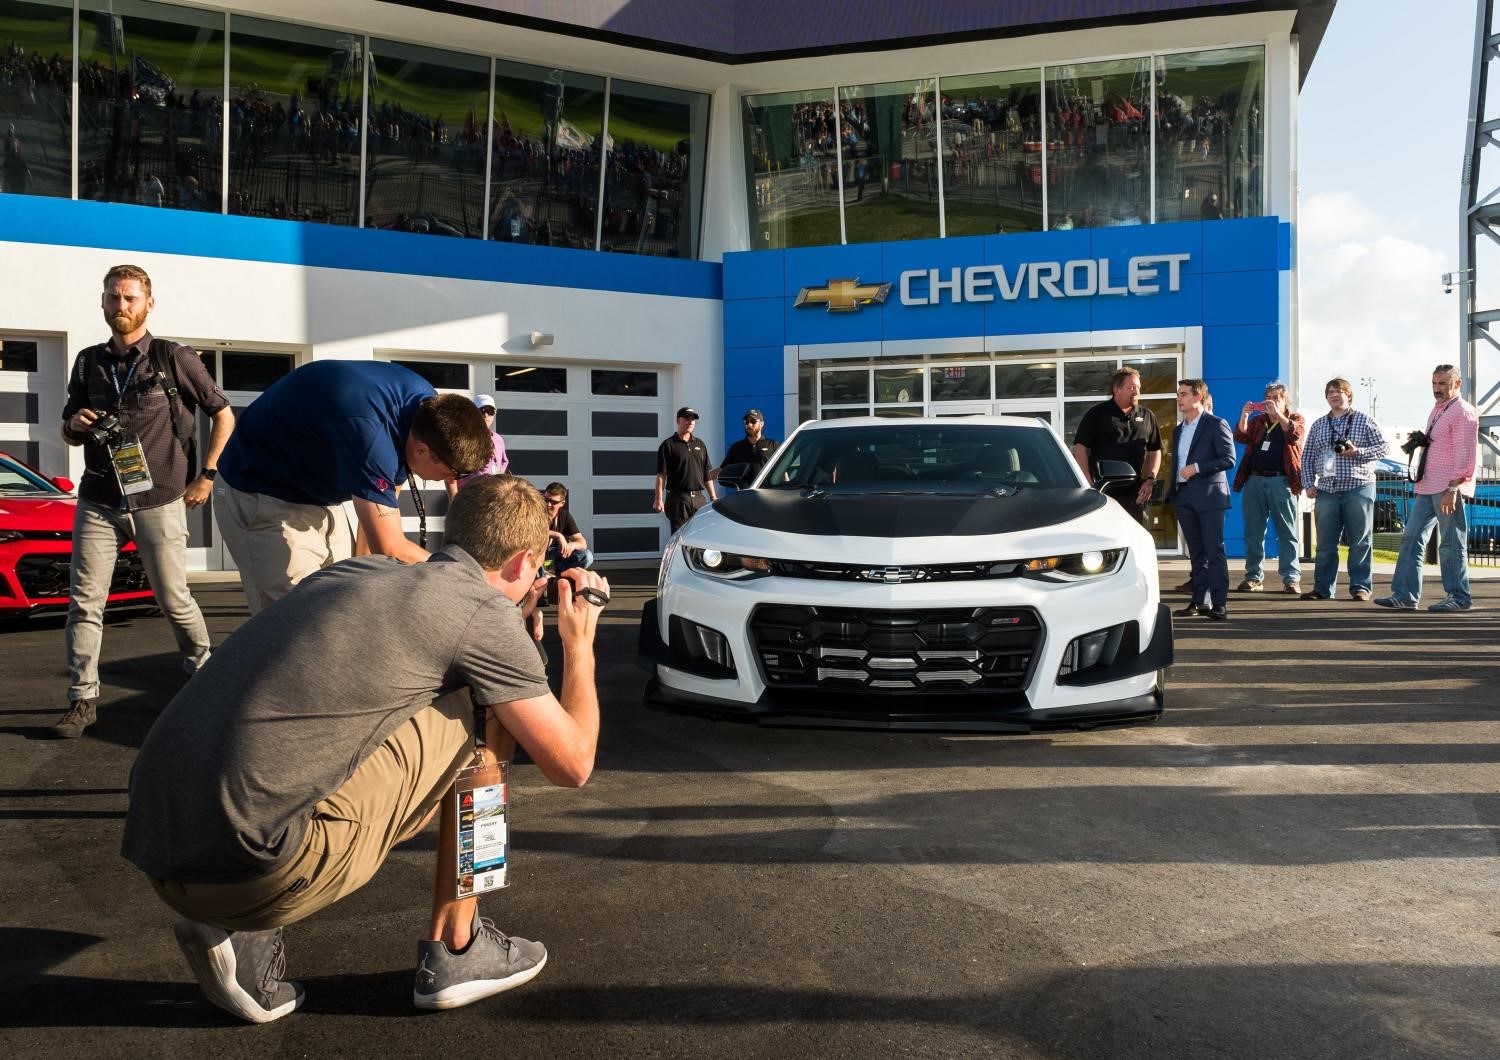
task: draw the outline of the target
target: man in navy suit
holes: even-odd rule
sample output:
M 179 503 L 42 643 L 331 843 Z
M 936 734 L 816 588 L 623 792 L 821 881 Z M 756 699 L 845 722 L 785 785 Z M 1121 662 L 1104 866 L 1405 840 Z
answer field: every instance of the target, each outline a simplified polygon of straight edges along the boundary
M 1192 579 L 1192 600 L 1177 615 L 1205 614 L 1214 619 L 1225 620 L 1229 578 L 1224 539 L 1225 512 L 1230 508 L 1230 493 L 1226 472 L 1236 464 L 1232 430 L 1228 422 L 1205 410 L 1208 392 L 1202 379 L 1184 379 L 1178 381 L 1176 401 L 1182 421 L 1174 430 L 1172 451 L 1174 472 L 1168 500 L 1172 503 L 1188 546 Z

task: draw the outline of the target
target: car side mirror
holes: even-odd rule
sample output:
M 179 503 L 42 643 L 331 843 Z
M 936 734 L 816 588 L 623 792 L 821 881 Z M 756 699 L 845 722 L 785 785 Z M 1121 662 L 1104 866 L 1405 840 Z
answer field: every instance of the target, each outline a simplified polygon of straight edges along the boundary
M 716 480 L 719 485 L 740 489 L 747 485 L 754 476 L 748 463 L 734 463 L 723 467 L 719 470 Z
M 1134 469 L 1127 462 L 1116 460 L 1100 460 L 1094 488 L 1101 489 L 1110 484 L 1128 481 L 1133 482 L 1137 480 L 1138 476 Z
M 68 493 L 72 493 L 75 488 L 75 484 L 70 478 L 60 476 L 52 479 L 53 484 L 62 491 Z

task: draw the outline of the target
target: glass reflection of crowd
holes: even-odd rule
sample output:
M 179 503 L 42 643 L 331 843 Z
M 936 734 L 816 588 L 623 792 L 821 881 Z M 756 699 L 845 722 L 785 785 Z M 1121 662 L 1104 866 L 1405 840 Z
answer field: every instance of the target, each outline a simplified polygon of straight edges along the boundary
M 229 103 L 230 165 L 229 211 L 233 213 L 292 220 L 351 223 L 357 215 L 356 186 L 359 157 L 361 103 L 351 92 L 339 99 L 336 80 L 311 81 L 316 93 L 312 99 L 295 90 L 283 101 L 253 83 L 239 87 Z
M 71 62 L 55 52 L 48 59 L 36 50 L 28 55 L 18 42 L 10 41 L 0 54 L 0 120 L 4 120 L 3 161 L 0 165 L 0 191 L 12 193 L 68 194 L 69 143 L 71 134 Z
M 1062 69 L 1048 76 L 1044 150 L 1040 80 L 941 91 L 944 198 L 996 210 L 992 225 L 981 230 L 1008 231 L 1002 223 L 1040 229 L 1044 180 L 1053 229 L 1140 225 L 1151 220 L 1152 87 L 1148 61 L 1115 63 L 1110 70 Z M 935 193 L 924 165 L 937 141 L 930 92 L 913 92 L 900 101 L 899 143 L 882 143 L 882 124 L 869 98 L 840 99 L 837 123 L 831 99 L 782 104 L 771 101 L 747 109 L 747 139 L 752 175 L 751 199 L 758 222 L 775 222 L 830 209 L 841 185 L 847 205 L 866 200 L 873 190 L 916 197 Z M 1262 56 L 1258 53 L 1198 67 L 1217 80 L 1213 91 L 1204 91 L 1194 75 L 1168 62 L 1157 70 L 1156 111 L 1156 221 L 1213 220 L 1263 214 Z M 950 210 L 949 233 L 973 234 L 975 222 Z M 1225 76 L 1243 81 L 1224 87 Z
M 95 58 L 79 62 L 80 142 L 79 194 L 80 198 L 218 212 L 220 204 L 221 95 L 197 87 L 187 91 L 158 66 L 137 53 L 115 55 L 108 62 Z
M 368 225 L 392 230 L 459 237 L 478 237 L 482 232 L 484 151 L 484 112 L 488 101 L 471 102 L 462 121 L 450 121 L 440 113 L 427 114 L 408 108 L 397 100 L 385 99 L 371 106 L 368 144 L 370 199 L 367 209 Z

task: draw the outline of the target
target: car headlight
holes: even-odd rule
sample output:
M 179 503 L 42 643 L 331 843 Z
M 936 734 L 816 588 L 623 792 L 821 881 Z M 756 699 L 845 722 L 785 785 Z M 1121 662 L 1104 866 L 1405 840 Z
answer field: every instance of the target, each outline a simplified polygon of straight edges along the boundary
M 691 546 L 682 546 L 682 553 L 691 568 L 700 573 L 728 579 L 741 579 L 767 574 L 771 571 L 770 561 L 763 558 L 714 549 Z
M 1123 563 L 1127 550 L 1122 549 L 1092 550 L 1079 553 L 1035 558 L 1021 564 L 1022 576 L 1052 581 L 1077 581 L 1107 576 L 1116 572 Z

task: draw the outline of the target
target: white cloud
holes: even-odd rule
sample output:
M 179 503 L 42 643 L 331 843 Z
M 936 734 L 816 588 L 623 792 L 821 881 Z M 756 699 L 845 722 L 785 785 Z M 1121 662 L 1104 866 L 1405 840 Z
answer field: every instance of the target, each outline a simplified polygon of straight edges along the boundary
M 1431 246 L 1388 233 L 1410 225 L 1382 218 L 1351 193 L 1341 192 L 1310 196 L 1299 216 L 1300 358 L 1301 406 L 1314 415 L 1325 410 L 1321 384 L 1335 375 L 1354 381 L 1359 408 L 1368 408 L 1370 395 L 1360 380 L 1373 378 L 1377 418 L 1388 427 L 1420 426 L 1432 401 L 1426 385 L 1432 364 L 1456 361 L 1459 323 L 1457 295 L 1444 295 L 1439 276 L 1453 267 L 1450 254 Z

